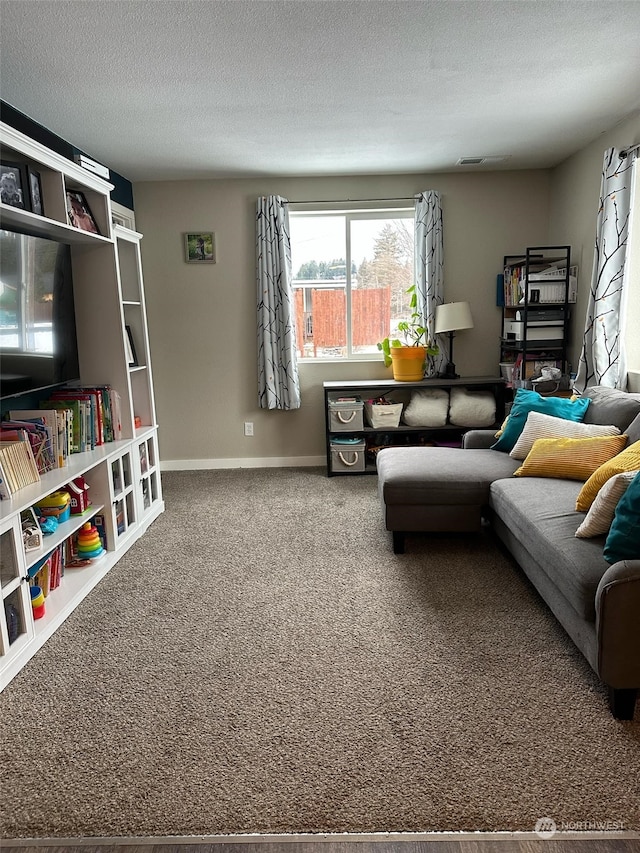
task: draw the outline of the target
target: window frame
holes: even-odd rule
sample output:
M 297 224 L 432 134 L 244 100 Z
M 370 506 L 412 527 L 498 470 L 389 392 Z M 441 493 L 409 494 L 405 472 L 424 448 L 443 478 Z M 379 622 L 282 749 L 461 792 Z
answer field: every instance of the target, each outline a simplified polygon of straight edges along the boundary
M 307 203 L 289 203 L 289 217 L 302 218 L 337 216 L 343 216 L 345 220 L 345 244 L 346 280 L 345 284 L 346 306 L 346 344 L 347 354 L 343 356 L 323 356 L 319 357 L 297 356 L 298 363 L 312 364 L 317 363 L 373 362 L 381 360 L 380 352 L 362 353 L 353 354 L 352 349 L 352 320 L 351 279 L 352 274 L 351 239 L 351 222 L 356 221 L 379 219 L 408 219 L 415 224 L 415 205 L 405 202 L 392 204 L 388 201 L 383 204 L 379 203 L 370 203 L 363 207 L 361 203 L 330 203 L 327 207 L 323 202 Z M 293 282 L 299 280 L 294 278 L 292 269 L 292 288 L 296 289 Z M 414 242 L 414 266 L 415 264 L 415 240 Z
M 633 180 L 631 194 L 631 214 L 629 219 L 626 262 L 628 266 L 626 273 L 625 289 L 623 294 L 625 325 L 623 329 L 625 353 L 625 366 L 629 391 L 637 391 L 640 386 L 640 347 L 636 331 L 640 322 L 640 152 L 636 152 L 633 170 Z

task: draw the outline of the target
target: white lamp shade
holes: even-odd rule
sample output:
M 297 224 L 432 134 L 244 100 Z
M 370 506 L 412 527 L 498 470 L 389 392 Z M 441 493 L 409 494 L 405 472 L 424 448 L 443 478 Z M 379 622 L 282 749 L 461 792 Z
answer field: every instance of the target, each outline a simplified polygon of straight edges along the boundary
M 438 334 L 465 329 L 474 328 L 473 320 L 471 314 L 469 302 L 454 302 L 436 306 L 435 317 L 435 333 Z

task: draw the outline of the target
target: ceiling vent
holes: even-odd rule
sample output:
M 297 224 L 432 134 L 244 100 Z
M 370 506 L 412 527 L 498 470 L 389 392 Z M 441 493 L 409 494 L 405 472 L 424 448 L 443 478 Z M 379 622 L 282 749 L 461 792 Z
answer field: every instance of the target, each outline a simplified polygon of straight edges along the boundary
M 486 156 L 464 157 L 460 158 L 455 165 L 464 166 L 471 166 L 500 163 L 508 159 L 508 155 L 493 155 L 491 156 Z

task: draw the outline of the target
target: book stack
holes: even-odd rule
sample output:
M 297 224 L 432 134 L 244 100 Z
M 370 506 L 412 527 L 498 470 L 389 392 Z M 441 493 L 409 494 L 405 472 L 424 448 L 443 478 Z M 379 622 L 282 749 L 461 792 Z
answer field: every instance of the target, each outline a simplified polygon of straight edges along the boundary
M 2 432 L 3 437 L 0 441 L 0 499 L 8 499 L 19 490 L 40 480 L 40 476 L 29 440 L 25 438 L 5 438 L 8 433 Z
M 39 473 L 43 474 L 57 467 L 61 467 L 62 460 L 59 456 L 59 442 L 57 413 L 53 411 L 27 410 L 10 410 L 9 419 L 1 423 L 2 433 L 11 430 L 20 431 L 30 442 Z
M 59 587 L 64 576 L 65 567 L 67 563 L 67 555 L 70 549 L 69 540 L 65 540 L 57 546 L 44 557 L 28 569 L 29 582 L 31 586 L 38 586 L 46 599 L 51 591 Z
M 8 419 L 0 423 L 0 499 L 7 499 L 26 486 L 39 481 L 42 474 L 66 466 L 70 455 L 92 450 L 99 446 L 122 438 L 120 394 L 109 386 L 79 387 L 73 386 L 55 391 L 49 400 L 41 402 L 39 409 L 15 409 L 8 412 Z
M 105 444 L 122 438 L 121 409 L 120 394 L 109 386 L 97 386 L 93 387 L 68 387 L 56 391 L 49 400 L 40 404 L 43 408 L 64 411 L 68 422 L 67 432 L 70 453 L 84 452 Z
M 505 266 L 504 271 L 503 283 L 504 291 L 504 299 L 503 304 L 506 306 L 515 306 L 519 304 L 524 294 L 524 265 L 516 265 L 514 266 Z
M 70 455 L 92 450 L 96 447 L 122 438 L 120 394 L 108 386 L 88 387 L 68 387 L 55 391 L 49 400 L 41 402 L 39 409 L 14 409 L 9 412 L 9 420 L 2 423 L 2 440 L 28 440 L 32 448 L 38 472 L 42 474 L 48 471 L 66 466 Z

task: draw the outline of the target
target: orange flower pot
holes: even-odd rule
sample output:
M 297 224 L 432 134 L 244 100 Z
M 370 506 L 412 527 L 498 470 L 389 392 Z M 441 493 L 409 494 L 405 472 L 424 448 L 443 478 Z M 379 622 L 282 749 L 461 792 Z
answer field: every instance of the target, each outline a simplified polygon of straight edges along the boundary
M 424 374 L 427 351 L 425 347 L 419 346 L 417 347 L 391 347 L 390 352 L 392 363 L 393 374 L 396 381 L 418 381 L 424 378 Z

